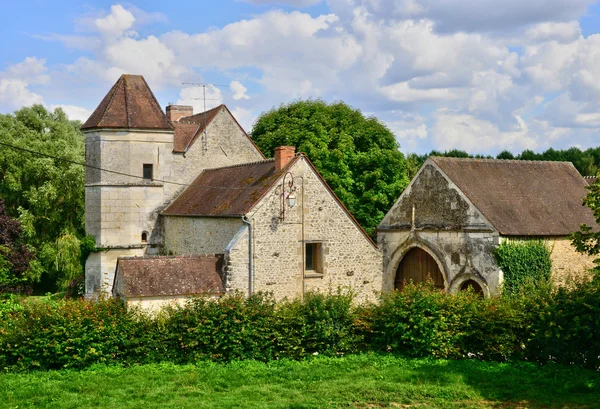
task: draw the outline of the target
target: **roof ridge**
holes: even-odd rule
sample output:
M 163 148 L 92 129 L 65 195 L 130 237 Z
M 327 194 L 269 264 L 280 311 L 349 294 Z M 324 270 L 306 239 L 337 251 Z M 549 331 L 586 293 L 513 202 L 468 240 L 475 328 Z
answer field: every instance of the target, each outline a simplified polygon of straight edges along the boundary
M 190 115 L 180 118 L 181 119 L 189 118 L 194 117 L 205 114 L 212 111 L 216 110 L 220 108 L 225 107 L 225 104 L 221 104 L 217 106 L 209 109 L 208 109 L 205 111 L 200 112 Z M 179 120 L 178 122 L 180 122 Z
M 217 257 L 225 255 L 224 253 L 209 253 L 205 254 L 198 254 L 176 255 L 152 255 L 134 256 L 118 257 L 118 260 L 137 260 L 160 259 L 178 259 L 201 258 Z
M 454 160 L 472 161 L 491 162 L 499 162 L 522 163 L 549 163 L 568 164 L 573 165 L 571 161 L 563 161 L 541 160 L 532 160 L 510 159 L 484 158 L 472 158 L 454 157 L 438 156 L 434 155 L 429 157 L 433 159 Z
M 270 158 L 264 160 L 240 163 L 232 165 L 225 166 L 213 168 L 208 168 L 203 171 L 208 171 L 224 169 L 231 168 L 241 167 L 245 166 L 258 164 L 270 162 L 274 162 L 276 158 Z

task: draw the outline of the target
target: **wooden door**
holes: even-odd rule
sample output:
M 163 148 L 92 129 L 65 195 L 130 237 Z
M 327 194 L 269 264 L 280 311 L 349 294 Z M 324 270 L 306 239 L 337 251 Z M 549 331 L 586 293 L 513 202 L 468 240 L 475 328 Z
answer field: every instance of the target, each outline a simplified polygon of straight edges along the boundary
M 403 288 L 405 283 L 411 282 L 415 283 L 425 282 L 428 278 L 432 280 L 436 288 L 445 289 L 443 276 L 435 260 L 425 251 L 420 248 L 416 247 L 407 252 L 401 261 L 397 271 L 395 282 L 395 288 L 399 290 Z

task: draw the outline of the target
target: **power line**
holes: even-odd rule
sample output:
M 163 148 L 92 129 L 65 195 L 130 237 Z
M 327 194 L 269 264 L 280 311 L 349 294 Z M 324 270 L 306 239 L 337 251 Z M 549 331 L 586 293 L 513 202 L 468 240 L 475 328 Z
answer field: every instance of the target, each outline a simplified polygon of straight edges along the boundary
M 35 151 L 6 143 L 0 141 L 0 145 L 5 146 L 10 148 L 53 159 L 76 165 L 83 166 L 83 167 L 98 170 L 104 172 L 140 179 L 147 180 L 142 176 L 129 174 L 122 172 L 107 169 L 72 160 L 51 155 Z M 163 183 L 189 187 L 205 187 L 221 189 L 236 189 L 243 190 L 244 188 L 229 187 L 194 184 L 188 184 L 165 180 L 158 180 Z

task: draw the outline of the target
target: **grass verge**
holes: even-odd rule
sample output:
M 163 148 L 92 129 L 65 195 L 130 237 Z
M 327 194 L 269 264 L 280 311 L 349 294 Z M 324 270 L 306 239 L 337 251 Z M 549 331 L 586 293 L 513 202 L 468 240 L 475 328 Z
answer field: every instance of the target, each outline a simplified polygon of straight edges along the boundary
M 339 358 L 318 357 L 301 361 L 279 361 L 268 363 L 245 361 L 222 364 L 207 362 L 181 366 L 169 364 L 149 365 L 126 368 L 112 367 L 95 367 L 82 371 L 62 371 L 0 374 L 0 407 L 13 408 L 43 407 L 48 408 L 324 408 L 384 408 L 600 408 L 600 373 L 573 367 L 554 365 L 539 366 L 527 363 L 507 363 L 418 359 L 409 359 L 387 355 L 364 354 Z

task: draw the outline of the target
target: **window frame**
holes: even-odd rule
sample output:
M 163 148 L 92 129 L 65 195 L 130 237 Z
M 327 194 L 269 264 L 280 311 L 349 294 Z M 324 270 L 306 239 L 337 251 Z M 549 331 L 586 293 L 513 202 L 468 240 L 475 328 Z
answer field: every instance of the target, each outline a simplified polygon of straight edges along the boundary
M 143 166 L 143 175 L 142 175 L 144 180 L 154 180 L 153 175 L 153 171 L 154 171 L 152 163 L 144 163 Z M 149 176 L 151 177 L 147 177 L 147 173 L 146 173 L 149 168 Z
M 304 274 L 310 275 L 313 274 L 323 275 L 323 242 L 311 241 L 304 243 Z M 309 268 L 309 253 L 311 253 L 311 260 L 310 264 L 312 268 Z M 313 250 L 309 251 L 309 246 Z

